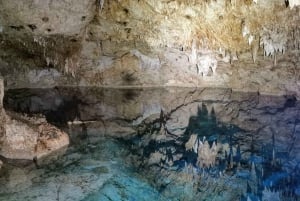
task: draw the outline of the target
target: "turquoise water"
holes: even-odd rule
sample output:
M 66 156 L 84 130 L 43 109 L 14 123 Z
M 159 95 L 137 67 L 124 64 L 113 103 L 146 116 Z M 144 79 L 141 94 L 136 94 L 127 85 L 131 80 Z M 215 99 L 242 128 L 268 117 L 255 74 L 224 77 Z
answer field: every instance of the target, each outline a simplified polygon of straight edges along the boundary
M 80 200 L 85 201 L 104 200 L 124 201 L 157 200 L 203 200 L 254 201 L 258 200 L 275 201 L 279 200 L 288 201 L 300 200 L 300 121 L 299 113 L 300 105 L 294 96 L 276 97 L 254 94 L 236 93 L 226 89 L 137 89 L 61 88 L 53 89 L 26 89 L 10 90 L 6 92 L 5 101 L 6 109 L 28 114 L 41 113 L 45 115 L 48 121 L 66 131 L 70 135 L 71 143 L 69 147 L 35 164 L 29 161 L 6 160 L 0 172 L 0 200 Z M 71 124 L 72 121 L 80 121 L 80 124 Z

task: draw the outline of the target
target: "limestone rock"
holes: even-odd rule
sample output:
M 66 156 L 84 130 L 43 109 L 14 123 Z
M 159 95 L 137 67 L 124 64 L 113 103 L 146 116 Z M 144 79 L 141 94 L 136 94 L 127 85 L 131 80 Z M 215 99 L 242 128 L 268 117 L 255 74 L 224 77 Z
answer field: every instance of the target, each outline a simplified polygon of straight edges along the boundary
M 7 119 L 6 126 L 6 133 L 2 138 L 3 144 L 0 153 L 3 157 L 14 159 L 26 159 L 31 160 L 36 157 L 39 158 L 59 149 L 66 147 L 69 143 L 69 138 L 67 134 L 63 132 L 51 125 L 47 123 L 42 119 L 38 118 L 30 118 L 24 117 L 18 114 L 9 113 L 9 115 L 5 118 Z
M 48 154 L 53 151 L 60 149 L 69 145 L 69 136 L 65 133 L 57 128 L 53 126 L 48 123 L 44 122 L 38 126 L 38 131 L 39 133 L 36 146 L 35 147 L 35 148 L 37 155 L 38 159 L 39 158 Z
M 283 1 L 278 0 L 268 1 L 243 1 L 232 3 L 227 0 L 201 2 L 177 0 L 170 2 L 163 0 L 142 0 L 137 3 L 135 0 L 118 1 L 90 0 L 85 1 L 75 0 L 32 0 L 20 2 L 14 0 L 10 1 L 0 1 L 0 73 L 5 76 L 9 87 L 50 87 L 59 85 L 108 86 L 120 87 L 127 86 L 175 86 L 198 87 L 227 87 L 239 91 L 259 92 L 263 94 L 274 94 L 278 95 L 293 94 L 300 97 L 300 87 L 298 75 L 300 38 L 299 23 L 299 13 L 294 7 L 299 6 L 298 0 L 290 1 L 289 6 L 295 9 L 288 9 Z M 265 57 L 269 55 L 274 58 Z
M 69 144 L 69 139 L 68 135 L 55 127 L 45 122 L 45 119 L 40 117 L 32 117 L 32 118 L 11 112 L 7 116 L 3 108 L 4 86 L 3 80 L 0 78 L 0 155 L 1 155 L 7 158 L 16 159 L 27 159 L 31 160 L 35 157 L 39 158 L 59 149 L 65 147 Z
M 210 146 L 207 141 L 203 140 L 203 142 L 199 140 L 198 151 L 198 155 L 197 162 L 198 166 L 203 168 L 204 167 L 213 167 L 215 164 L 216 158 L 218 151 L 217 145 L 216 145 L 214 141 L 211 147 Z
M 1 15 L 0 16 L 0 23 L 3 28 L 3 31 L 12 30 L 27 30 L 33 32 L 37 35 L 50 35 L 54 34 L 67 35 L 75 35 L 80 33 L 89 22 L 93 16 L 93 12 L 95 8 L 94 0 L 83 1 L 77 0 L 33 0 L 21 2 L 15 0 L 11 1 L 1 1 L 0 4 Z

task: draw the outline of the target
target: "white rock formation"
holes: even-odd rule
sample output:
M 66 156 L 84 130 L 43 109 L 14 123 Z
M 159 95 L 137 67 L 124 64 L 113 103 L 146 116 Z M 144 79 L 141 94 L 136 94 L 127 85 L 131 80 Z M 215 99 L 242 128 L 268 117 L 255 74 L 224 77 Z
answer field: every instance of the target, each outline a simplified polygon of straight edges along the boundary
M 198 149 L 198 136 L 196 134 L 192 134 L 189 139 L 187 143 L 186 142 L 185 147 L 187 151 L 192 150 L 196 153 L 197 153 Z
M 263 201 L 281 201 L 279 194 L 279 192 L 277 191 L 272 191 L 269 189 L 265 188 L 262 193 L 263 193 L 262 198 Z
M 189 60 L 191 64 L 196 66 L 197 70 L 197 74 L 200 75 L 205 76 L 209 74 L 209 72 L 215 73 L 217 66 L 217 60 L 214 55 L 213 52 L 209 51 L 202 50 L 202 51 L 198 48 L 196 40 L 193 40 L 192 42 L 191 49 L 191 53 L 189 57 Z
M 293 8 L 300 5 L 300 0 L 289 0 L 289 5 L 290 9 L 294 9 Z
M 268 29 L 264 28 L 264 29 L 262 32 L 260 40 L 260 45 L 263 47 L 264 51 L 264 56 L 273 56 L 274 58 L 274 63 L 276 66 L 277 62 L 276 55 L 278 53 L 285 53 L 286 49 L 286 44 L 288 39 L 287 37 L 287 33 L 282 30 L 276 29 Z
M 218 151 L 218 148 L 215 142 L 214 141 L 211 147 L 208 142 L 204 137 L 203 141 L 200 140 L 196 134 L 192 134 L 190 137 L 190 138 L 186 144 L 185 145 L 187 151 L 189 150 L 193 150 L 197 155 L 198 153 L 197 161 L 197 165 L 202 168 L 207 167 L 211 167 L 215 165 L 215 162 Z
M 218 152 L 218 148 L 215 142 L 214 141 L 211 147 L 210 147 L 209 143 L 204 138 L 202 142 L 199 138 L 198 143 L 198 155 L 197 162 L 198 166 L 203 168 L 206 167 L 212 167 L 215 165 L 216 157 Z
M 135 50 L 131 50 L 130 54 L 134 55 L 139 58 L 141 63 L 141 67 L 144 69 L 148 69 L 152 70 L 159 69 L 160 67 L 160 61 L 158 57 L 154 57 L 154 58 L 148 56 L 142 53 L 138 50 L 134 49 Z
M 286 47 L 287 37 L 286 33 L 282 31 L 274 29 L 264 29 L 264 31 L 262 33 L 260 41 L 260 45 L 264 48 L 264 55 L 267 56 L 273 56 L 278 52 L 284 53 L 286 51 Z
M 216 71 L 217 66 L 218 62 L 217 61 L 213 54 L 200 54 L 198 55 L 198 59 L 197 68 L 198 74 L 202 74 L 204 76 L 208 75 L 210 72 L 215 73 Z

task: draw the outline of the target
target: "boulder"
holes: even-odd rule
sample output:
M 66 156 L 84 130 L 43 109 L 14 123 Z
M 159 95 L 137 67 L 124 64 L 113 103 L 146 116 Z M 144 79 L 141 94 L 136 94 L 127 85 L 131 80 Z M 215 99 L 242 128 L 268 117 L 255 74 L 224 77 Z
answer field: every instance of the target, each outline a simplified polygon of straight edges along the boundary
M 33 117 L 31 118 L 14 113 L 10 112 L 6 119 L 6 133 L 3 138 L 2 148 L 0 154 L 1 155 L 7 158 L 14 159 L 26 159 L 31 160 L 35 158 L 37 159 L 50 154 L 51 153 L 65 147 L 69 145 L 69 139 L 68 135 L 64 132 L 53 126 L 47 123 L 44 118 L 38 117 Z
M 47 155 L 62 148 L 67 146 L 69 143 L 69 138 L 66 133 L 51 125 L 46 122 L 45 118 L 41 117 L 29 117 L 14 113 L 9 111 L 7 116 L 3 107 L 4 88 L 4 84 L 3 79 L 0 78 L 0 155 L 12 159 L 27 159 L 31 160 L 34 158 L 39 158 Z M 0 163 L 0 169 L 2 164 Z

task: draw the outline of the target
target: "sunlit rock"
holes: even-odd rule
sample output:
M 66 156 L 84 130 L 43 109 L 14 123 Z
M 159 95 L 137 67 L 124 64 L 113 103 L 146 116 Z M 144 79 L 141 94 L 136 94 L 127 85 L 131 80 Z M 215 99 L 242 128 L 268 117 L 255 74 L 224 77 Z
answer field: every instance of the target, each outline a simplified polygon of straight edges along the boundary
M 257 91 L 261 94 L 270 94 L 283 95 L 289 93 L 294 93 L 300 96 L 298 80 L 290 69 L 297 69 L 297 51 L 299 51 L 299 29 L 297 25 L 299 17 L 296 9 L 289 9 L 285 7 L 294 8 L 300 4 L 295 1 L 230 1 L 226 0 L 197 2 L 177 0 L 172 2 L 147 0 L 137 3 L 133 0 L 123 1 L 92 1 L 81 2 L 77 0 L 67 1 L 43 1 L 35 0 L 19 4 L 13 1 L 7 2 L 1 2 L 0 22 L 1 26 L 0 42 L 0 71 L 6 78 L 8 87 L 23 87 L 68 85 L 125 87 L 132 86 L 173 86 L 202 87 L 226 87 L 241 91 Z M 45 67 L 50 69 L 48 74 Z
M 300 5 L 300 1 L 298 0 L 289 0 L 289 5 L 292 10 L 295 6 L 296 7 Z

